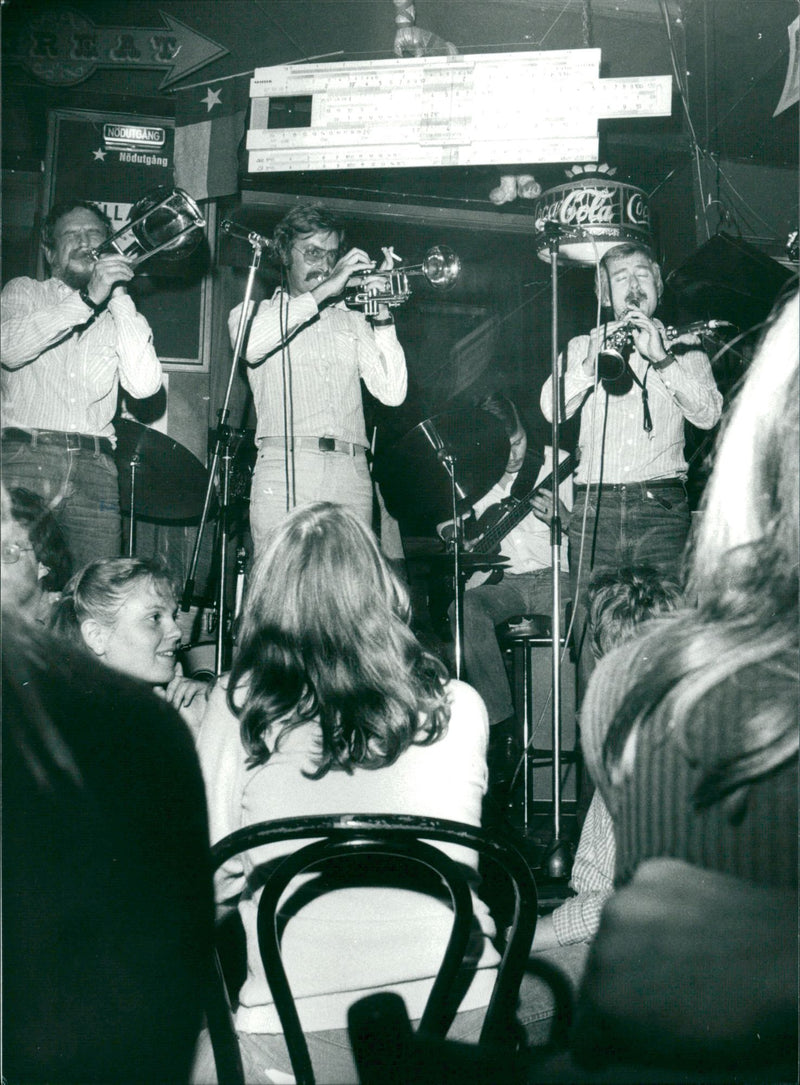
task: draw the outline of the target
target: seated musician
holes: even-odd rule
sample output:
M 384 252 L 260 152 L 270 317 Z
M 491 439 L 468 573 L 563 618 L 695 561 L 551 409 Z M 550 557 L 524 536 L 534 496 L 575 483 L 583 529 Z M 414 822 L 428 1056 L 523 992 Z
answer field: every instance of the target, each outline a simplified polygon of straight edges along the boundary
M 510 776 L 518 755 L 519 731 L 504 661 L 495 633 L 495 626 L 513 616 L 524 614 L 551 614 L 552 605 L 551 551 L 549 525 L 553 492 L 546 487 L 536 490 L 551 474 L 552 452 L 546 448 L 544 460 L 528 447 L 527 435 L 513 401 L 495 391 L 478 405 L 501 419 L 509 436 L 511 447 L 504 475 L 474 507 L 479 532 L 492 525 L 494 538 L 508 530 L 499 543 L 501 553 L 510 559 L 499 582 L 479 582 L 485 574 L 475 573 L 466 584 L 463 609 L 464 635 L 464 661 L 467 680 L 479 691 L 487 707 L 490 725 L 490 770 L 493 784 L 502 785 Z M 562 481 L 560 492 L 560 513 L 565 529 L 568 513 L 564 501 L 571 505 L 571 484 Z M 562 600 L 568 599 L 566 547 L 562 545 Z M 481 535 L 469 541 L 475 530 L 466 529 L 468 549 L 481 550 Z

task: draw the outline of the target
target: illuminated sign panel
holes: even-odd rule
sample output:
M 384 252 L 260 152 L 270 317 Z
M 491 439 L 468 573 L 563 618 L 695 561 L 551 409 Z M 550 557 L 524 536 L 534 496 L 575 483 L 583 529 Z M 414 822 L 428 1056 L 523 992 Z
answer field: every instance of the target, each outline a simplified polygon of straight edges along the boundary
M 671 114 L 671 76 L 618 79 L 600 79 L 600 49 L 507 53 L 340 63 L 286 65 L 257 69 L 251 82 L 251 114 L 247 142 L 250 173 L 301 170 L 592 161 L 598 157 L 598 118 L 658 116 Z

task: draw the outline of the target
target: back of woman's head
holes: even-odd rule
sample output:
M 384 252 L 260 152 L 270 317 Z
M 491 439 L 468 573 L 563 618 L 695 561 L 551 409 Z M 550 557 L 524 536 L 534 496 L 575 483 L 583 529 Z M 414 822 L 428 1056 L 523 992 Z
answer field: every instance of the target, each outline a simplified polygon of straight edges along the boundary
M 436 719 L 430 726 L 439 735 L 444 666 L 423 650 L 409 628 L 408 595 L 385 561 L 374 534 L 344 507 L 330 503 L 318 503 L 297 510 L 280 525 L 252 570 L 230 685 L 229 703 L 241 715 L 243 739 L 254 760 L 266 760 L 272 751 L 264 744 L 264 732 L 276 721 L 291 728 L 318 716 L 324 734 L 319 776 L 334 765 L 348 769 L 359 763 L 373 768 L 393 761 L 417 735 L 419 713 L 431 710 Z M 243 703 L 239 696 L 239 685 L 247 689 Z
M 77 644 L 84 644 L 80 626 L 89 618 L 105 626 L 114 626 L 120 608 L 140 583 L 150 583 L 162 592 L 174 592 L 173 581 L 166 567 L 158 559 L 146 560 L 131 558 L 107 558 L 91 562 L 73 576 L 65 587 L 60 600 L 54 609 L 52 620 L 53 631 Z
M 800 391 L 798 387 L 798 296 L 796 292 L 778 311 L 765 334 L 723 430 L 705 499 L 700 528 L 692 562 L 690 592 L 696 593 L 701 604 L 710 600 L 718 606 L 747 609 L 761 605 L 771 612 L 788 607 L 797 613 L 798 553 L 800 546 L 800 501 L 798 488 L 800 475 Z
M 299 639 L 311 647 L 342 645 L 368 626 L 381 626 L 391 618 L 405 620 L 408 614 L 408 596 L 381 554 L 376 537 L 361 521 L 342 506 L 330 503 L 317 503 L 295 511 L 275 532 L 267 548 L 255 563 L 250 578 L 242 635 L 247 636 L 269 626 L 280 630 L 282 635 Z

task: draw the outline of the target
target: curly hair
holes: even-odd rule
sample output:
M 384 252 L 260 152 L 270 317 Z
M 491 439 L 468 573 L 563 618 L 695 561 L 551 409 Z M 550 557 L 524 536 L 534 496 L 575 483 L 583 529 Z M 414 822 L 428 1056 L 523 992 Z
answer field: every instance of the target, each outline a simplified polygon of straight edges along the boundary
M 106 228 L 109 235 L 114 231 L 111 220 L 100 206 L 90 201 L 72 199 L 59 202 L 53 205 L 43 222 L 41 230 L 41 243 L 45 249 L 52 249 L 55 243 L 55 230 L 59 220 L 72 211 L 78 209 L 85 209 L 90 211 L 98 217 Z
M 424 650 L 409 628 L 409 597 L 383 557 L 374 534 L 347 509 L 332 503 L 316 503 L 294 511 L 278 528 L 252 570 L 228 691 L 228 705 L 240 721 L 242 739 L 252 765 L 266 763 L 287 731 L 317 720 L 322 734 L 316 768 L 309 776 L 318 780 L 330 770 L 377 769 L 391 764 L 412 744 L 434 743 L 445 731 L 450 711 L 446 689 L 447 672 L 442 662 Z
M 640 564 L 625 566 L 618 570 L 604 570 L 594 574 L 588 586 L 589 615 L 588 626 L 591 632 L 591 649 L 595 658 L 600 659 L 613 647 L 631 638 L 640 625 L 652 618 L 677 608 L 683 595 L 680 585 L 674 580 L 661 574 L 652 566 Z

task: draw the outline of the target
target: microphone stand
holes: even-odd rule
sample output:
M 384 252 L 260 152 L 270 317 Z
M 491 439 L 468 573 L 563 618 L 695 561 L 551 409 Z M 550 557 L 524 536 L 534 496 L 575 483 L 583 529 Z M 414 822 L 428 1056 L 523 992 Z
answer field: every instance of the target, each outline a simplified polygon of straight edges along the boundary
M 457 513 L 456 468 L 456 455 L 450 450 L 446 448 L 439 451 L 439 456 L 450 478 L 451 506 L 454 528 L 453 572 L 455 633 L 454 658 L 455 679 L 460 680 L 462 676 L 464 643 L 463 611 L 464 584 L 461 572 L 460 556 L 463 543 L 463 523 Z
M 569 843 L 561 837 L 561 552 L 562 526 L 559 513 L 558 469 L 560 454 L 561 389 L 558 360 L 558 277 L 559 225 L 548 220 L 544 224 L 544 234 L 548 243 L 551 273 L 551 353 L 552 409 L 551 436 L 554 480 L 550 526 L 552 585 L 552 609 L 551 624 L 552 646 L 552 783 L 553 798 L 552 840 L 545 853 L 548 874 L 553 878 L 565 877 L 569 870 L 571 858 Z
M 244 340 L 256 271 L 260 265 L 262 252 L 271 246 L 270 242 L 257 233 L 247 232 L 226 221 L 222 226 L 223 231 L 245 238 L 252 248 L 248 277 L 234 346 L 232 363 L 223 404 L 219 411 L 214 450 L 209 469 L 208 482 L 202 514 L 181 602 L 181 609 L 188 612 L 194 593 L 196 572 L 202 539 L 210 508 L 218 465 L 222 459 L 219 493 L 220 512 L 218 529 L 219 571 L 216 603 L 218 619 L 215 652 L 215 673 L 218 678 L 225 664 L 225 640 L 226 570 L 228 547 L 229 493 L 230 468 L 232 461 L 231 445 L 235 434 L 229 425 L 229 407 L 234 377 Z

